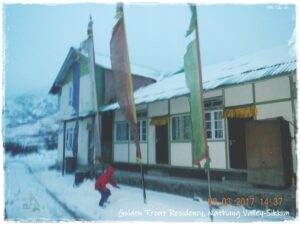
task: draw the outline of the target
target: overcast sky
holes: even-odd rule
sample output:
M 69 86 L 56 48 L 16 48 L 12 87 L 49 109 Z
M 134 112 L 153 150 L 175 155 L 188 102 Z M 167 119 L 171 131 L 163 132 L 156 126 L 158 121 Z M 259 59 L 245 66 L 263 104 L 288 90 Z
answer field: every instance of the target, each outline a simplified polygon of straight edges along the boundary
M 4 78 L 5 91 L 8 96 L 17 95 L 29 91 L 42 88 L 49 89 L 54 81 L 63 62 L 71 46 L 78 47 L 86 37 L 86 32 L 90 14 L 92 15 L 94 23 L 95 52 L 109 56 L 109 43 L 113 26 L 115 22 L 115 5 L 101 4 L 83 4 L 47 5 L 5 4 L 3 8 L 4 30 L 3 42 L 5 47 Z M 222 5 L 198 5 L 198 19 L 200 32 L 202 64 L 208 65 L 235 58 L 267 48 L 287 44 L 295 27 L 296 9 L 294 5 Z M 166 5 L 160 4 L 128 4 L 124 7 L 130 60 L 134 63 L 163 71 L 173 70 L 183 65 L 183 57 L 186 50 L 186 43 L 185 34 L 189 24 L 190 12 L 187 4 L 170 4 Z

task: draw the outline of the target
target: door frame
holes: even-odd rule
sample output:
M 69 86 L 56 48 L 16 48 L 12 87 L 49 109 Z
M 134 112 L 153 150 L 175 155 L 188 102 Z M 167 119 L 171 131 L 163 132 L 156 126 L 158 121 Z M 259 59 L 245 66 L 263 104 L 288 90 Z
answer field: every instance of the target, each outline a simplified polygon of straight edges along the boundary
M 155 164 L 158 165 L 169 165 L 170 163 L 170 152 L 169 150 L 170 146 L 169 139 L 169 123 L 168 123 L 164 125 L 155 125 Z M 157 158 L 157 154 L 158 150 L 157 145 L 157 131 L 156 131 L 158 127 L 161 127 L 164 126 L 166 127 L 166 136 L 164 138 L 166 141 L 167 148 L 166 148 L 167 160 L 165 163 L 158 163 Z
M 252 118 L 226 118 L 226 128 L 227 133 L 226 142 L 227 148 L 228 150 L 226 156 L 227 154 L 228 164 L 228 168 L 229 170 L 242 171 L 246 171 L 247 169 L 247 165 L 246 168 L 235 168 L 231 167 L 231 160 L 232 162 L 231 155 L 231 151 L 230 146 L 231 148 L 230 141 L 230 120 L 244 120 L 244 127 L 248 120 L 249 121 L 254 119 Z M 247 163 L 247 156 L 246 147 L 246 143 L 244 143 L 245 155 L 245 159 Z M 245 135 L 245 129 L 244 131 L 244 137 Z

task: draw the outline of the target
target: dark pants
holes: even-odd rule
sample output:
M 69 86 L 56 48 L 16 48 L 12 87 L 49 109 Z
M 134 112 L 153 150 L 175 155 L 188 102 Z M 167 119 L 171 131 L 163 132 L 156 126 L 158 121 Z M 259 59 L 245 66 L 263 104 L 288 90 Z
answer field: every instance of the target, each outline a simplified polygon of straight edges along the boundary
M 108 198 L 111 194 L 110 190 L 107 188 L 107 191 L 105 192 L 101 189 L 99 189 L 99 191 L 101 194 L 101 198 L 99 204 L 99 206 L 103 206 L 103 205 L 107 200 Z

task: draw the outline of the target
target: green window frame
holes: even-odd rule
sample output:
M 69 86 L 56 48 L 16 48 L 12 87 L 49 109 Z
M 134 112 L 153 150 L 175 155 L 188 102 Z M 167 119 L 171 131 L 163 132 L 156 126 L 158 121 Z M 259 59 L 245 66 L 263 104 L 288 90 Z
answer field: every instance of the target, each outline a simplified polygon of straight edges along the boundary
M 190 141 L 192 137 L 191 120 L 191 118 L 189 114 L 183 114 L 185 115 L 180 115 L 172 116 L 171 120 L 172 132 L 172 140 L 175 141 Z
M 219 140 L 224 139 L 224 121 L 223 117 L 222 110 L 212 110 L 214 111 L 209 111 L 205 112 L 205 121 L 206 125 L 207 139 L 210 140 Z

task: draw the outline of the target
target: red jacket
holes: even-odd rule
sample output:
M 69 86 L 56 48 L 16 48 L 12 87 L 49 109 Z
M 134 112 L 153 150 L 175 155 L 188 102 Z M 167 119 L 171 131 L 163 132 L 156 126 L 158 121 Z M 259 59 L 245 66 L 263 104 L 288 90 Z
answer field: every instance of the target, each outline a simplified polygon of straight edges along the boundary
M 95 186 L 95 190 L 99 190 L 100 189 L 105 192 L 107 191 L 106 184 L 109 183 L 113 186 L 115 187 L 117 186 L 115 182 L 112 179 L 112 175 L 116 169 L 111 166 L 109 166 L 106 171 L 106 172 L 99 176 L 96 181 Z

